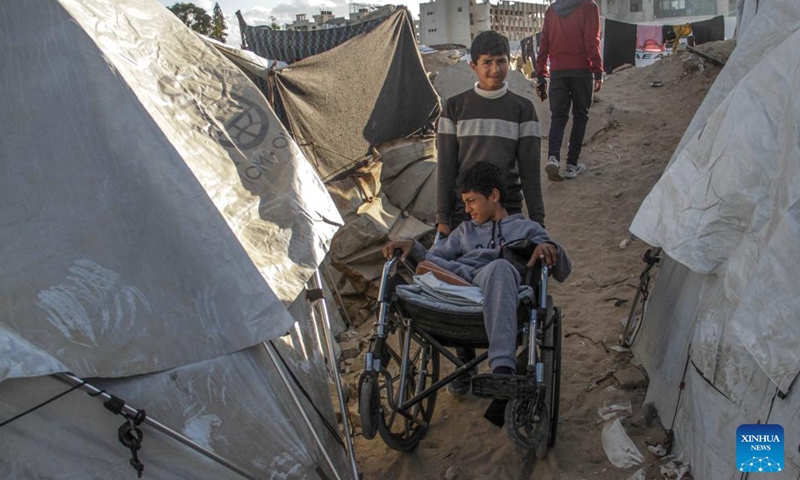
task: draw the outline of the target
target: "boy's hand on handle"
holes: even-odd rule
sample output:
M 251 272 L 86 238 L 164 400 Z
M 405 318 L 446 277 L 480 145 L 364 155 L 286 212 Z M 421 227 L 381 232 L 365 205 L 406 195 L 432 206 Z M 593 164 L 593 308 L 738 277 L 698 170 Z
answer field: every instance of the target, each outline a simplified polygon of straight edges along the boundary
M 395 250 L 399 250 L 402 252 L 400 260 L 404 262 L 414 246 L 414 239 L 404 239 L 391 240 L 381 250 L 384 256 L 387 260 L 392 258 Z
M 527 264 L 529 268 L 534 266 L 537 261 L 543 261 L 548 267 L 552 267 L 556 262 L 558 255 L 558 250 L 553 244 L 544 242 L 537 245 L 533 253 L 531 258 Z
M 603 80 L 601 79 L 598 79 L 594 80 L 593 88 L 593 92 L 595 93 L 599 92 L 602 88 L 603 84 Z

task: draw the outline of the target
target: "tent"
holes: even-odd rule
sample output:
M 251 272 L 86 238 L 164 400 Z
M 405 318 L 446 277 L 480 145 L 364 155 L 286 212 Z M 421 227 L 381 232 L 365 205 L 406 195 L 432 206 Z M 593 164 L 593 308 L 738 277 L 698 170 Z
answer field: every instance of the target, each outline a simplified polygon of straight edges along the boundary
M 44 0 L 0 2 L 0 69 L 2 134 L 0 138 L 0 266 L 0 479 L 134 478 L 137 454 L 149 479 L 293 478 L 304 479 L 351 479 L 354 475 L 338 433 L 330 396 L 318 320 L 325 312 L 307 301 L 307 282 L 312 278 L 312 297 L 319 286 L 316 270 L 342 220 L 319 177 L 278 121 L 261 94 L 242 72 L 153 0 Z M 132 444 L 136 425 L 144 434 L 139 450 L 120 445 L 118 434 Z
M 735 50 L 694 117 L 663 176 L 644 201 L 631 226 L 631 232 L 651 244 L 661 246 L 667 254 L 651 294 L 642 328 L 633 348 L 650 377 L 647 400 L 655 404 L 664 425 L 675 433 L 676 451 L 692 464 L 693 477 L 712 480 L 745 478 L 748 465 L 736 465 L 736 429 L 743 424 L 781 424 L 785 430 L 783 466 L 772 478 L 800 479 L 800 394 L 797 390 L 800 356 L 796 344 L 800 334 L 798 288 L 800 282 L 799 227 L 800 147 L 800 77 L 797 73 L 800 62 L 795 50 L 800 36 L 800 5 L 793 0 L 766 2 L 745 2 Z
M 422 65 L 410 16 L 406 8 L 400 8 L 367 33 L 357 36 L 331 49 L 292 64 L 290 68 L 276 73 L 275 79 L 281 101 L 286 113 L 290 130 L 325 182 L 346 172 L 372 156 L 372 149 L 378 144 L 422 132 L 437 118 L 439 111 L 438 99 Z

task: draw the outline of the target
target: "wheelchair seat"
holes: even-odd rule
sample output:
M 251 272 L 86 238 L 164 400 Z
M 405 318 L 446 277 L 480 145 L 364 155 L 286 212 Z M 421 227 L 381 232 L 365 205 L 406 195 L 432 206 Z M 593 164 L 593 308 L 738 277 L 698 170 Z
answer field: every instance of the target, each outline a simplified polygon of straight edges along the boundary
M 454 303 L 426 294 L 425 290 L 417 284 L 397 285 L 391 300 L 403 314 L 414 321 L 416 326 L 426 331 L 444 346 L 455 347 L 488 348 L 489 343 L 484 324 L 482 305 L 475 303 L 460 302 Z M 518 292 L 518 301 L 517 316 L 520 327 L 527 321 L 530 310 L 535 304 L 534 290 L 529 285 L 521 285 Z
M 400 451 L 413 451 L 430 427 L 438 391 L 456 378 L 487 359 L 487 350 L 465 364 L 450 351 L 451 346 L 487 349 L 489 345 L 483 314 L 482 293 L 466 295 L 447 286 L 444 293 L 419 279 L 411 285 L 401 273 L 391 273 L 400 255 L 396 253 L 384 266 L 378 298 L 377 317 L 358 387 L 359 407 L 363 437 L 369 440 L 379 435 L 390 448 Z M 478 374 L 471 381 L 473 395 L 505 400 L 504 419 L 506 432 L 515 444 L 533 451 L 541 459 L 555 443 L 560 385 L 560 311 L 547 293 L 548 270 L 543 267 L 527 271 L 517 296 L 518 344 L 522 349 L 518 356 L 517 375 Z M 440 356 L 452 363 L 455 369 L 440 379 Z

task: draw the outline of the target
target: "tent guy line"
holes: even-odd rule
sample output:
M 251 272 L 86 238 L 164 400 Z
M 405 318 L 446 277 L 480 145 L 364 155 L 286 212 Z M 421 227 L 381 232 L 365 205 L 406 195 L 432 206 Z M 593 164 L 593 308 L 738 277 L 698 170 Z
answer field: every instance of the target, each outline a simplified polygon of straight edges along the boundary
M 159 422 L 148 416 L 142 421 L 147 425 L 203 455 L 226 468 L 249 480 L 257 480 L 258 478 L 232 462 L 212 452 Z M 52 377 L 85 391 L 92 397 L 100 398 L 104 403 L 115 398 L 104 390 L 96 387 L 84 380 L 71 374 L 63 373 L 53 374 Z M 140 413 L 138 410 L 125 403 L 121 410 L 126 414 L 134 416 Z

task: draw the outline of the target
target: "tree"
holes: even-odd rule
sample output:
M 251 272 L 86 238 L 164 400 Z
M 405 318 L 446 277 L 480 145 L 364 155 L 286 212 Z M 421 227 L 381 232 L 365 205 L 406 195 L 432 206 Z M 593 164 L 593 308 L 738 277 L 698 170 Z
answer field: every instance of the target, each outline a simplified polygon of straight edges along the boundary
M 277 23 L 277 20 L 275 16 L 270 16 L 269 18 L 271 22 L 270 27 L 273 30 L 281 30 L 281 26 Z
M 193 30 L 204 35 L 211 36 L 213 31 L 212 26 L 212 19 L 204 9 L 191 3 L 177 3 L 167 8 L 181 20 L 182 22 Z
M 224 16 L 220 7 L 219 3 L 215 3 L 213 11 L 212 20 L 212 31 L 209 36 L 221 42 L 225 43 L 227 34 L 226 35 L 227 25 Z

